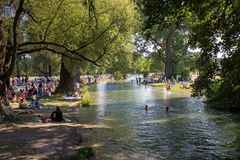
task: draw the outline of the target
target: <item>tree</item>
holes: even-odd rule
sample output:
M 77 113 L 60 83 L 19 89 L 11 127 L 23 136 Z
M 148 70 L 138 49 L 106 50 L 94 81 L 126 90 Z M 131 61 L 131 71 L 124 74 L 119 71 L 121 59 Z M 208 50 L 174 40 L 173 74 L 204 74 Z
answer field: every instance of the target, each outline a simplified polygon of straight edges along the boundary
M 29 30 L 35 32 L 36 30 L 41 33 L 42 37 L 46 37 L 46 39 L 60 43 L 67 47 L 75 54 L 76 53 L 82 56 L 87 57 L 90 59 L 95 59 L 94 63 L 98 62 L 98 64 L 104 64 L 108 58 L 115 54 L 111 51 L 118 48 L 121 43 L 125 43 L 126 39 L 132 34 L 134 26 L 133 22 L 135 21 L 136 11 L 126 10 L 127 7 L 131 7 L 133 5 L 129 0 L 123 1 L 116 0 L 111 2 L 104 0 L 95 2 L 94 6 L 96 11 L 93 18 L 92 16 L 88 17 L 88 11 L 85 6 L 78 1 L 72 1 L 74 5 L 67 3 L 63 2 L 58 10 L 58 14 L 54 16 L 54 20 L 41 25 L 37 24 L 29 26 Z M 60 77 L 64 77 L 63 79 L 61 78 L 59 87 L 63 90 L 71 90 L 73 87 L 73 83 L 65 83 L 66 77 L 70 78 L 67 82 L 72 81 L 69 73 L 67 73 L 68 67 L 77 69 L 77 63 L 74 68 L 71 58 L 67 57 L 64 55 L 61 67 Z M 49 9 L 49 15 L 46 15 L 42 10 L 38 11 L 40 7 L 38 6 L 42 4 L 40 2 L 35 9 L 39 15 L 34 15 L 43 19 L 47 19 L 52 16 L 56 12 L 52 13 L 55 9 Z M 41 37 L 37 36 L 32 36 L 33 39 L 41 39 Z M 48 28 L 48 33 L 50 34 L 46 34 L 46 30 L 43 29 Z M 76 73 L 73 69 L 71 73 Z M 82 6 L 80 11 L 79 6 Z M 50 23 L 51 22 L 50 28 L 48 23 Z M 115 48 L 110 47 L 115 45 Z M 58 9 L 58 6 L 54 7 Z M 76 56 L 74 54 L 74 60 Z M 103 57 L 105 59 L 102 61 Z
M 175 42 L 179 43 L 181 41 L 176 41 L 180 35 L 185 36 L 183 25 L 186 18 L 190 16 L 185 5 L 184 1 L 170 1 L 148 0 L 143 0 L 141 3 L 139 2 L 141 9 L 142 7 L 142 12 L 144 16 L 145 28 L 146 39 L 151 41 L 152 44 L 155 45 L 157 50 L 161 50 L 161 53 L 164 53 L 164 56 L 161 57 L 165 64 L 165 75 L 169 80 L 173 77 L 175 73 L 174 68 L 175 63 L 174 56 L 174 48 Z M 182 48 L 187 48 L 186 42 L 181 44 Z
M 101 59 L 107 55 L 107 51 L 108 45 L 115 41 L 115 37 L 120 33 L 123 35 L 129 35 L 129 31 L 132 32 L 132 29 L 127 28 L 131 22 L 126 20 L 133 20 L 135 16 L 133 11 L 125 10 L 129 7 L 132 7 L 132 3 L 127 0 L 123 1 L 117 0 L 113 2 L 105 0 L 99 1 L 87 0 L 83 1 L 73 0 L 60 0 L 56 2 L 55 0 L 44 1 L 38 0 L 20 0 L 18 1 L 2 1 L 0 5 L 0 78 L 1 84 L 0 86 L 2 99 L 7 96 L 6 91 L 9 78 L 13 72 L 17 56 L 18 55 L 30 54 L 42 51 L 46 51 L 63 56 L 62 64 L 64 64 L 63 67 L 67 66 L 65 59 L 81 61 L 84 60 L 98 66 Z M 99 44 L 102 40 L 101 51 L 99 52 L 94 52 L 95 48 L 93 50 L 94 45 Z M 27 41 L 21 38 L 23 34 L 27 34 Z M 8 106 L 9 104 L 4 100 L 0 105 Z M 8 10 L 4 11 L 6 7 Z M 107 9 L 111 10 L 109 13 Z
M 192 46 L 196 46 L 201 49 L 201 55 L 198 60 L 199 72 L 199 77 L 195 82 L 193 86 L 194 87 L 193 94 L 195 96 L 199 96 L 206 95 L 208 104 L 216 108 L 232 110 L 239 110 L 240 98 L 240 90 L 239 86 L 240 82 L 239 75 L 240 74 L 239 65 L 240 56 L 239 51 L 239 42 L 240 26 L 239 22 L 240 8 L 240 2 L 237 0 L 229 1 L 225 0 L 219 1 L 212 0 L 207 2 L 195 3 L 191 6 L 192 13 L 193 11 L 195 18 L 195 24 L 192 28 L 191 41 Z M 221 53 L 223 55 L 219 60 L 218 57 Z

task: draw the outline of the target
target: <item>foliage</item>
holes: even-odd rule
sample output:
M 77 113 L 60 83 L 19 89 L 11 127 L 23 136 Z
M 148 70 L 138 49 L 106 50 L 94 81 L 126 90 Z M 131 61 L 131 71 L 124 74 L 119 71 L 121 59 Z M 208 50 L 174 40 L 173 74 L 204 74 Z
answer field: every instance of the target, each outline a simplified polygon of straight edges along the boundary
M 132 65 L 133 67 L 134 72 L 137 73 L 147 74 L 150 73 L 152 64 L 153 64 L 151 58 L 142 56 L 140 55 L 135 54 L 134 60 Z
M 151 54 L 158 55 L 156 56 L 152 56 L 153 60 L 156 61 L 158 60 L 159 64 L 164 64 L 164 70 L 161 66 L 161 71 L 165 70 L 165 76 L 170 79 L 178 74 L 189 74 L 189 70 L 186 70 L 188 64 L 183 63 L 185 55 L 188 53 L 188 29 L 187 25 L 191 14 L 188 9 L 185 5 L 184 1 L 175 1 L 171 0 L 167 1 L 151 0 L 143 0 L 140 2 L 138 2 L 139 5 L 143 14 L 144 25 L 144 29 L 140 40 L 141 47 L 146 51 Z M 179 64 L 182 66 L 181 69 L 185 69 L 183 71 L 179 69 Z M 154 67 L 159 68 L 155 64 Z M 147 41 L 145 42 L 141 42 L 142 41 Z
M 190 71 L 191 72 L 193 72 L 197 70 L 197 66 L 196 63 L 199 57 L 199 53 L 189 53 L 191 54 L 182 55 L 181 60 L 177 61 L 178 62 L 175 67 L 175 74 L 177 75 L 181 75 L 181 78 L 185 79 L 189 78 Z
M 115 80 L 123 80 L 127 78 L 127 74 L 119 71 L 117 71 L 113 73 L 113 76 Z
M 239 101 L 240 91 L 239 87 L 240 81 L 239 76 L 240 72 L 239 67 L 239 62 L 240 58 L 239 49 L 240 45 L 239 40 L 240 27 L 239 20 L 236 16 L 240 14 L 240 8 L 239 1 L 236 0 L 232 1 L 222 0 L 224 1 L 217 1 L 211 0 L 211 1 L 194 4 L 193 12 L 196 17 L 196 22 L 194 23 L 194 27 L 192 27 L 191 42 L 192 46 L 196 46 L 202 49 L 201 55 L 199 59 L 199 69 L 200 73 L 198 78 L 194 85 L 193 95 L 196 96 L 206 95 L 208 99 L 208 104 L 213 107 L 218 108 L 232 110 L 240 110 L 239 105 Z M 224 55 L 221 59 L 219 64 L 219 59 L 216 58 L 220 51 Z M 197 7 L 199 10 L 194 9 Z
M 90 147 L 83 147 L 85 148 L 80 148 L 75 155 L 70 156 L 64 159 L 67 160 L 86 160 L 95 156 L 95 154 L 94 150 Z
M 80 101 L 80 107 L 88 107 L 92 105 L 92 101 L 88 90 L 86 87 L 82 87 L 81 89 L 80 87 L 80 91 L 83 93 L 83 97 Z
M 32 1 L 32 6 L 31 7 L 36 15 L 34 15 L 40 19 L 48 19 L 40 24 L 34 23 L 27 26 L 31 39 L 43 39 L 44 37 L 49 41 L 57 42 L 66 46 L 72 50 L 77 50 L 80 46 L 84 46 L 86 43 L 93 42 L 86 47 L 81 49 L 81 54 L 91 59 L 97 59 L 99 63 L 111 63 L 112 57 L 120 53 L 122 46 L 131 43 L 131 41 L 126 41 L 133 31 L 135 26 L 134 23 L 137 23 L 135 10 L 125 10 L 133 5 L 129 0 L 121 1 L 117 0 L 111 1 L 105 0 L 95 1 L 94 5 L 96 10 L 95 14 L 96 20 L 92 17 L 88 17 L 88 10 L 81 1 L 69 0 L 59 5 L 53 1 L 41 2 L 43 1 Z M 67 68 L 72 71 L 73 64 L 77 64 L 76 62 L 68 61 Z M 47 5 L 52 7 L 48 11 L 40 9 Z M 81 67 L 83 67 L 87 64 L 81 60 Z M 41 35 L 33 36 L 36 31 Z M 49 26 L 46 36 L 46 30 L 45 30 Z M 99 57 L 104 57 L 104 59 L 100 59 Z
M 93 148 L 89 147 L 83 147 L 85 148 L 80 148 L 78 151 L 79 154 L 83 154 L 86 158 L 90 158 L 94 156 L 95 154 Z

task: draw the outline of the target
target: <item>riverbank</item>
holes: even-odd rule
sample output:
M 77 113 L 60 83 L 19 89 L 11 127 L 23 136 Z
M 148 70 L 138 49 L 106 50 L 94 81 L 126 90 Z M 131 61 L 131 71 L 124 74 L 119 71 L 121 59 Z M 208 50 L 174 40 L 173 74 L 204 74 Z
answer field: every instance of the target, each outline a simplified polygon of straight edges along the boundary
M 74 155 L 76 150 L 82 147 L 82 143 L 84 139 L 85 135 L 89 134 L 96 128 L 100 128 L 104 126 L 102 126 L 91 124 L 86 124 L 82 123 L 79 114 L 82 110 L 79 106 L 79 100 L 77 101 L 64 100 L 59 97 L 53 96 L 52 98 L 46 99 L 41 100 L 41 103 L 50 108 L 47 110 L 43 110 L 35 111 L 32 113 L 25 113 L 16 115 L 14 122 L 6 122 L 0 125 L 0 142 L 1 140 L 0 149 L 0 159 L 55 159 L 63 159 L 69 156 Z M 60 107 L 63 112 L 64 118 L 68 119 L 68 122 L 58 123 L 43 123 L 40 121 L 36 121 L 38 115 L 50 115 L 53 110 L 55 110 L 55 107 Z M 13 105 L 14 110 L 16 110 L 17 105 Z
M 182 84 L 176 84 L 172 86 L 171 89 L 172 92 L 185 93 L 191 94 L 192 90 L 191 88 L 187 89 L 184 88 Z M 154 84 L 150 84 L 150 86 L 163 88 L 167 87 L 167 84 L 165 83 L 152 83 Z M 189 83 L 186 85 L 188 86 L 191 84 Z

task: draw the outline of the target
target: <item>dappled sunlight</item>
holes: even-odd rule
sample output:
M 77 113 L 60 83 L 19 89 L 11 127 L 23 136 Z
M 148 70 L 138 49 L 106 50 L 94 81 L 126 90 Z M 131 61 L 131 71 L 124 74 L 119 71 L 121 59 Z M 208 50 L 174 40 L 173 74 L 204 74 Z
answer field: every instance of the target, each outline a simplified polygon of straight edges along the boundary
M 106 121 L 115 121 L 117 120 L 113 118 L 109 118 L 106 117 L 102 118 Z
M 36 148 L 34 149 L 41 148 L 47 148 L 48 145 L 56 145 L 56 144 L 61 142 L 63 137 L 63 136 L 59 137 L 55 137 L 51 139 L 48 138 L 44 139 L 36 140 L 31 146 L 31 148 Z M 50 142 L 52 143 L 49 143 Z
M 129 159 L 133 160 L 144 159 L 150 159 L 154 160 L 165 159 L 188 159 L 192 157 L 199 159 L 202 155 L 206 155 L 206 159 L 220 156 L 225 158 L 239 155 L 233 148 L 237 149 L 238 145 L 230 142 L 237 141 L 232 136 L 230 137 L 223 131 L 229 123 L 230 117 L 213 110 L 207 110 L 201 100 L 190 97 L 187 93 L 173 93 L 169 95 L 165 94 L 160 88 L 146 88 L 142 84 L 141 86 L 126 84 L 113 84 L 107 85 L 105 84 L 95 90 L 91 89 L 92 97 L 96 105 L 95 113 L 90 109 L 80 113 L 80 116 L 88 119 L 95 124 L 108 125 L 110 128 L 100 130 L 86 135 L 87 142 L 84 142 L 85 145 L 89 145 L 93 147 L 100 158 L 96 159 Z M 238 130 L 237 124 L 232 124 L 228 127 L 229 132 L 235 128 Z M 147 111 L 144 109 L 145 104 L 149 105 Z M 169 105 L 169 111 L 166 112 L 166 105 Z M 238 132 L 234 131 L 233 134 L 236 138 Z M 95 118 L 92 118 L 93 114 Z
M 88 128 L 110 128 L 109 126 L 100 124 L 88 124 L 72 123 L 67 122 L 69 123 L 39 123 L 33 122 L 31 123 L 24 124 L 22 125 L 18 125 L 18 127 L 23 128 L 48 128 L 48 129 L 45 130 L 48 131 L 53 131 L 54 129 L 55 128 L 49 129 L 48 127 L 55 127 L 59 126 L 66 127 L 73 127 Z
M 96 148 L 100 147 L 104 147 L 104 144 L 102 143 L 94 143 L 96 144 L 92 144 L 91 147 Z
M 143 124 L 161 124 L 166 123 L 172 120 L 168 119 L 157 119 L 159 120 L 155 120 L 147 121 L 143 122 Z
M 110 128 L 106 125 L 101 124 L 67 123 L 46 123 L 30 122 L 28 123 L 20 124 L 9 127 L 1 128 L 0 133 L 1 144 L 0 149 L 1 154 L 0 155 L 0 159 L 12 159 L 16 158 L 21 159 L 21 158 L 26 159 L 44 159 L 52 157 L 56 157 L 56 154 L 63 156 L 69 152 L 70 150 L 72 152 L 80 146 L 82 142 L 82 137 L 84 133 L 91 132 L 91 130 L 106 129 Z M 11 148 L 16 148 L 17 152 L 14 150 Z M 68 152 L 59 152 L 67 150 Z M 13 136 L 15 138 L 9 138 Z M 83 130 L 88 129 L 85 131 Z

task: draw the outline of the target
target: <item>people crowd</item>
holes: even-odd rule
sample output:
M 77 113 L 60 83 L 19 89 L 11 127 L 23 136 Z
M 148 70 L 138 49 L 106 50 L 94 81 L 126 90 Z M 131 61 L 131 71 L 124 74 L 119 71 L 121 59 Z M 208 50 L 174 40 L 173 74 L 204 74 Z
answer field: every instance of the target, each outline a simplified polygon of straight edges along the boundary
M 59 81 L 56 79 L 52 79 L 48 77 L 47 78 L 43 77 L 41 78 L 36 78 L 32 80 L 28 80 L 27 78 L 12 78 L 10 81 L 9 94 L 8 94 L 13 103 L 20 103 L 21 101 L 30 100 L 37 96 L 39 97 L 43 96 L 47 96 L 47 97 L 51 96 L 54 91 L 55 93 L 56 88 L 58 85 Z M 19 87 L 20 85 L 21 89 L 19 91 Z

